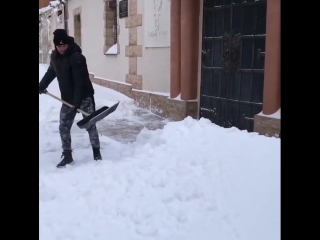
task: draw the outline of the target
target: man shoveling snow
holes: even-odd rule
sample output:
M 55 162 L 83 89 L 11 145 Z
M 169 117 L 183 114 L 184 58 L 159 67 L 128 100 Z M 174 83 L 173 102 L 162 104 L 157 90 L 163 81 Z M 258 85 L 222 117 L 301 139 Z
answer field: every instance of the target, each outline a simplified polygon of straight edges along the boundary
M 63 167 L 74 162 L 72 157 L 71 138 L 70 131 L 77 113 L 79 108 L 80 109 L 90 114 L 95 111 L 94 89 L 90 80 L 86 62 L 86 58 L 82 54 L 82 50 L 74 41 L 73 37 L 68 36 L 64 29 L 56 29 L 53 34 L 54 34 L 53 42 L 56 50 L 52 51 L 50 65 L 39 84 L 39 94 L 46 93 L 46 89 L 55 78 L 57 78 L 61 95 L 61 99 L 75 107 L 71 107 L 63 104 L 60 111 L 60 121 L 59 130 L 63 149 L 61 162 L 56 167 Z M 94 160 L 102 160 L 100 149 L 100 144 L 98 132 L 95 123 L 87 129 L 92 147 Z

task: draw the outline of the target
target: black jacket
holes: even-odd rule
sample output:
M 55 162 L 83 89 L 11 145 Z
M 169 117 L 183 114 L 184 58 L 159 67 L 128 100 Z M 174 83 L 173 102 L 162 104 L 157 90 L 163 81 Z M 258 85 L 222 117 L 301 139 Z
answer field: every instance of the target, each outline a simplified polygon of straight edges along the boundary
M 43 77 L 39 84 L 42 89 L 46 89 L 56 76 L 57 78 L 61 94 L 61 99 L 73 105 L 80 106 L 83 99 L 89 97 L 93 98 L 94 90 L 92 84 L 90 80 L 86 62 L 86 58 L 82 55 L 82 51 L 80 47 L 75 43 L 73 38 L 71 36 L 72 42 L 68 47 L 65 54 L 61 55 L 56 49 L 52 52 L 51 57 L 50 65 L 47 71 Z

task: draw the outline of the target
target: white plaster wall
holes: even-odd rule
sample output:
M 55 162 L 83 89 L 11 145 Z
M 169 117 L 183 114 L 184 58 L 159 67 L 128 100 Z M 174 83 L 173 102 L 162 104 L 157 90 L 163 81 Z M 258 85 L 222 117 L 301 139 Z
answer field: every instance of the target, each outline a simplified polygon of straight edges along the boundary
M 138 45 L 142 45 L 142 58 L 138 57 L 137 64 L 138 75 L 142 75 L 143 81 L 143 90 L 157 92 L 170 93 L 170 47 L 158 48 L 146 48 L 143 46 L 144 38 L 144 27 L 143 27 L 145 19 L 143 19 L 141 28 L 139 25 L 137 32 L 138 35 L 137 38 Z M 137 6 L 137 10 L 138 14 L 144 14 L 144 1 L 152 1 L 150 0 L 138 0 Z M 165 14 L 170 18 L 170 8 Z
M 120 54 L 116 55 L 103 55 L 104 37 L 103 38 L 104 30 L 104 19 L 103 21 L 104 4 L 104 0 L 68 0 L 68 10 L 69 14 L 68 25 L 70 35 L 74 36 L 73 10 L 80 6 L 82 7 L 81 16 L 81 38 L 83 54 L 84 54 L 87 60 L 89 71 L 95 74 L 95 77 L 99 77 L 120 82 L 125 82 L 125 77 L 128 72 L 128 59 L 125 55 L 125 46 L 128 45 L 128 29 L 125 28 L 125 19 L 118 19 L 118 23 L 120 26 L 119 45 L 120 43 Z

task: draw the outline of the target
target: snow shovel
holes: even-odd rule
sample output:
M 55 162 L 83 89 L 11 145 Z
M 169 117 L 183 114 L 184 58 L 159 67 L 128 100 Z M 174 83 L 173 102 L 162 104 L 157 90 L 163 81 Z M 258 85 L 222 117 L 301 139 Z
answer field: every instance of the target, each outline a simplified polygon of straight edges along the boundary
M 80 109 L 77 109 L 78 112 L 83 114 L 85 117 L 77 123 L 77 126 L 81 129 L 87 129 L 91 126 L 95 124 L 116 110 L 120 102 L 119 102 L 110 107 L 105 106 L 90 114 L 87 113 Z M 46 91 L 45 93 L 55 99 L 70 107 L 74 107 L 74 106 L 57 97 Z

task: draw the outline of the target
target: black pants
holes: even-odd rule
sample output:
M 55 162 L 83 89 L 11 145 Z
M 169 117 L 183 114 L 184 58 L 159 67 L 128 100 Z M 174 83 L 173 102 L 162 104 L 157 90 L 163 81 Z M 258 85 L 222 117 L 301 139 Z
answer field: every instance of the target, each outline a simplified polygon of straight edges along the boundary
M 71 145 L 71 135 L 70 131 L 74 121 L 76 114 L 73 109 L 63 104 L 60 111 L 60 121 L 59 130 L 62 144 L 62 148 L 64 151 L 68 151 L 72 150 Z M 92 147 L 100 147 L 100 144 L 99 137 L 97 129 L 95 125 L 91 125 L 87 130 Z M 93 97 L 89 97 L 85 99 L 84 99 L 81 104 L 80 109 L 90 114 L 95 111 L 95 102 Z

